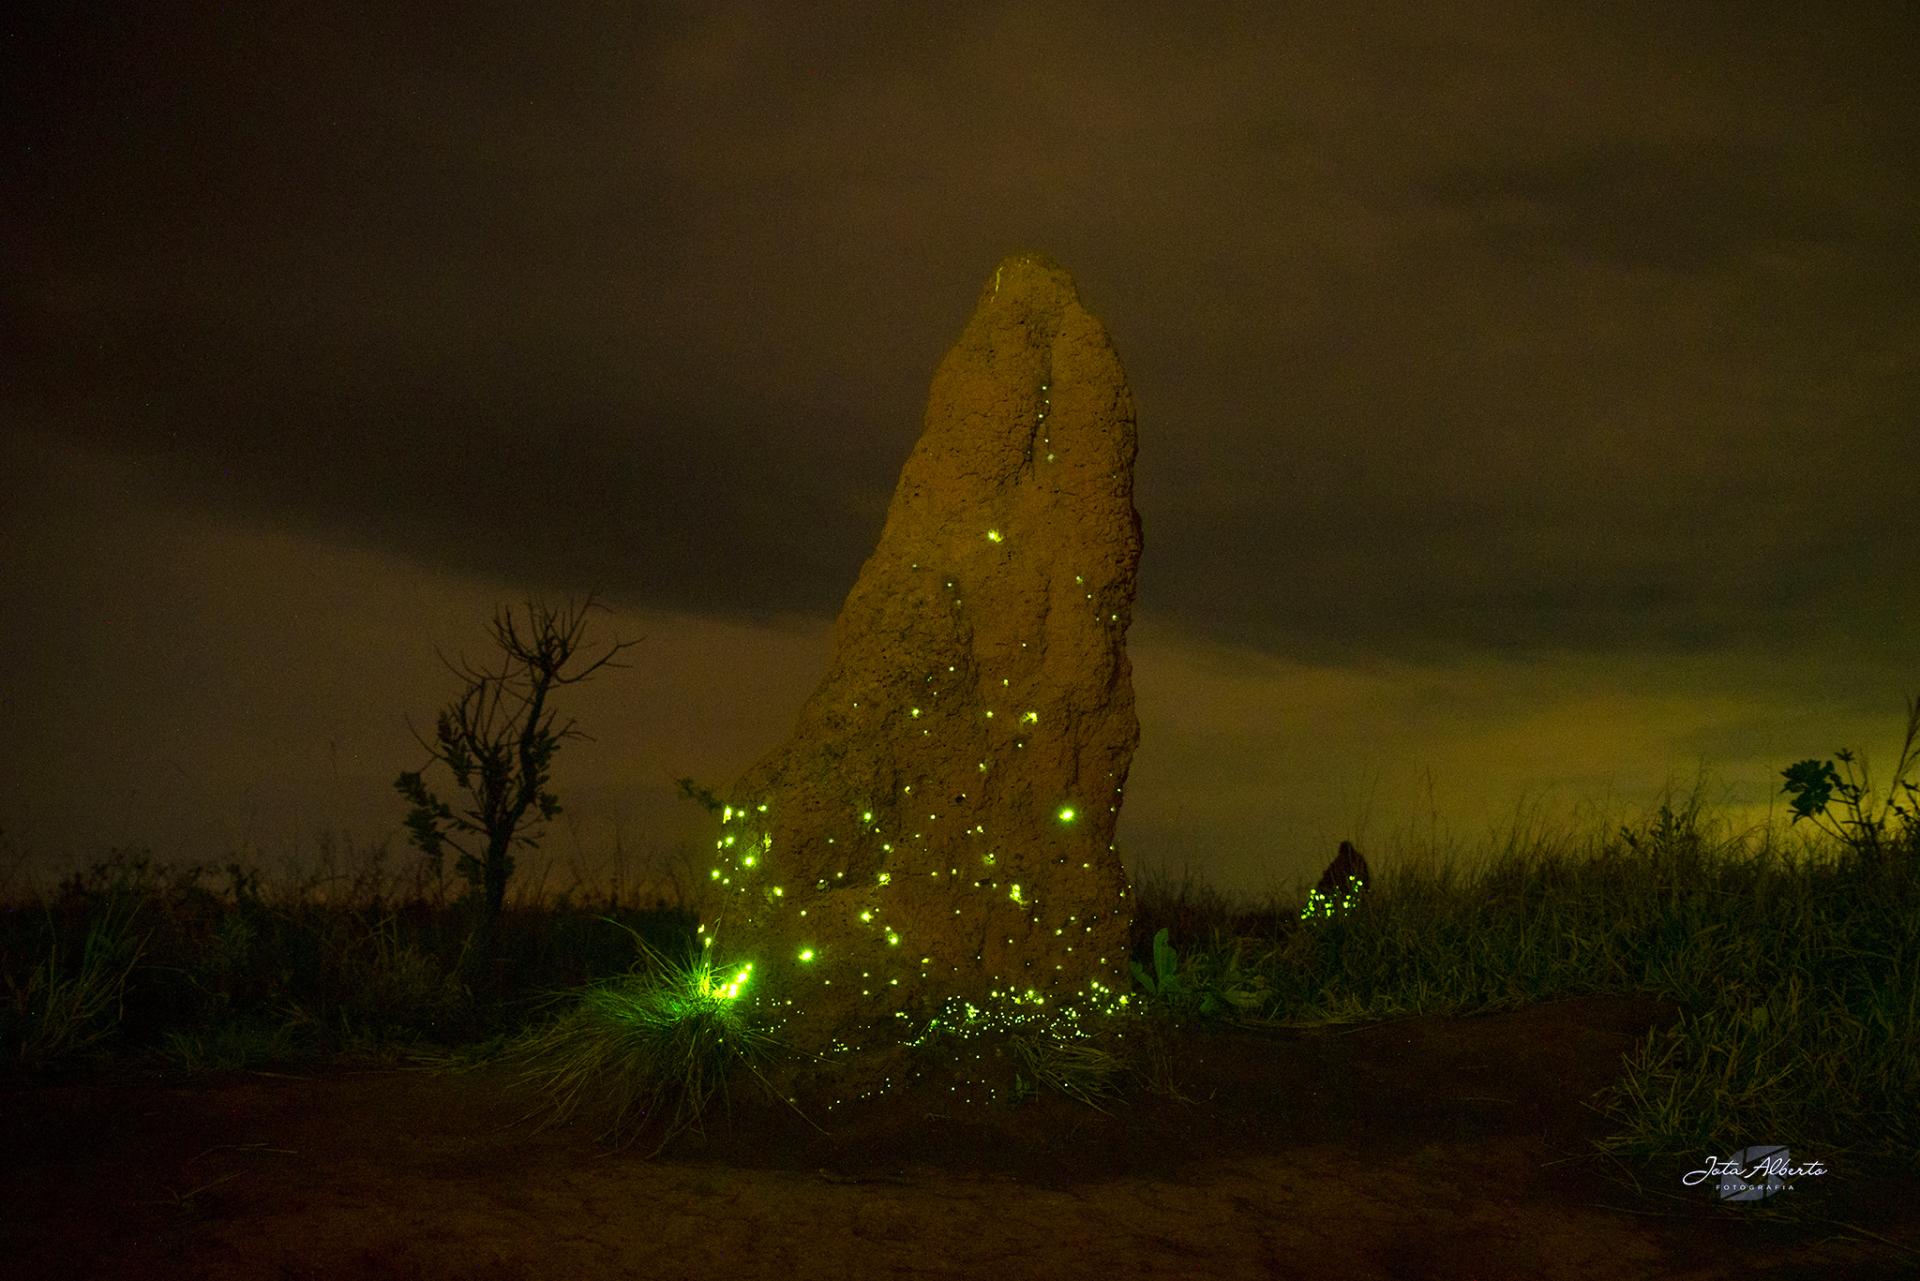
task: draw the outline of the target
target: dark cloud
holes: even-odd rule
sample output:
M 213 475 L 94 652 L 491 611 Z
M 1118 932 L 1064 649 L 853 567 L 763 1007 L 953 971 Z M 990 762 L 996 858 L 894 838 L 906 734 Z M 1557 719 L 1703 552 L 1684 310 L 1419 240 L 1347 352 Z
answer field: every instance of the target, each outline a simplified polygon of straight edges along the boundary
M 1343 6 L 1306 13 L 1224 7 L 601 5 L 538 15 L 474 6 L 333 14 L 203 9 L 44 16 L 11 45 L 7 417 L 138 452 L 158 488 L 193 503 L 404 555 L 426 565 L 575 587 L 599 581 L 630 604 L 730 615 L 831 614 L 870 545 L 917 424 L 927 377 L 995 257 L 1034 244 L 1066 261 L 1115 335 L 1143 412 L 1140 499 L 1149 541 L 1143 604 L 1195 630 L 1282 652 L 1425 655 L 1547 646 L 1686 650 L 1790 635 L 1857 643 L 1913 621 L 1920 530 L 1897 478 L 1920 466 L 1912 425 L 1920 405 L 1920 180 L 1906 156 L 1920 118 L 1895 9 L 1822 18 L 1752 5 L 1528 10 Z

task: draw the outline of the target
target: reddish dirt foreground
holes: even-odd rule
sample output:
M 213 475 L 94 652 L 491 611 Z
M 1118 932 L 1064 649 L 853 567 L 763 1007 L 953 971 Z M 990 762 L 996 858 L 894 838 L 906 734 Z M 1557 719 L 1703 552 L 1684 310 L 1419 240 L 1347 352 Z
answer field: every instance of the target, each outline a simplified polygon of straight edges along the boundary
M 1175 1077 L 1192 1102 L 1142 1094 L 1104 1114 L 1055 1096 L 1016 1107 L 954 1107 L 908 1093 L 853 1116 L 828 1113 L 826 1138 L 784 1112 L 743 1114 L 696 1153 L 604 1154 L 584 1128 L 535 1133 L 516 1123 L 526 1104 L 500 1077 L 411 1071 L 288 1078 L 244 1075 L 193 1088 L 50 1086 L 0 1094 L 0 1277 L 409 1279 L 974 1277 L 1013 1278 L 1883 1278 L 1920 1276 L 1920 1180 L 1850 1169 L 1844 1161 L 1757 1206 L 1718 1202 L 1710 1188 L 1681 1186 L 1688 1163 L 1628 1170 L 1589 1154 L 1603 1123 L 1582 1101 L 1616 1074 L 1620 1054 L 1668 1011 L 1650 1002 L 1595 997 L 1466 1019 L 1418 1019 L 1346 1029 L 1200 1036 L 1180 1048 Z M 1814 1151 L 1819 1135 L 1765 1138 Z

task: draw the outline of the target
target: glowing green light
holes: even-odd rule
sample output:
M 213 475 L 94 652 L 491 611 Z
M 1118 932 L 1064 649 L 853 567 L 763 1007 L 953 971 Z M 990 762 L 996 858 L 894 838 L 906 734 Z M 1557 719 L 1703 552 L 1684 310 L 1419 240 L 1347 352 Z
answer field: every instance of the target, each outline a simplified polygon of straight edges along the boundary
M 888 932 L 887 939 L 889 945 L 897 946 L 900 942 L 900 936 L 894 932 Z
M 1009 897 L 1015 904 L 1025 905 L 1022 888 L 1019 883 L 1014 883 L 1011 887 Z
M 881 885 L 886 885 L 890 883 L 891 879 L 891 873 L 883 871 L 877 874 L 877 882 Z
M 749 867 L 755 866 L 757 860 L 756 856 L 749 854 L 744 857 L 742 861 L 744 866 Z
M 1021 719 L 1023 723 L 1032 724 L 1037 723 L 1039 718 L 1037 712 L 1033 710 L 1029 710 L 1022 715 Z
M 862 821 L 870 823 L 873 818 L 873 814 L 871 810 L 862 812 Z
M 741 966 L 733 975 L 731 979 L 723 982 L 716 982 L 710 974 L 701 975 L 699 992 L 701 996 L 713 999 L 728 1000 L 736 999 L 747 981 L 753 968 L 751 962 Z
M 1070 823 L 1074 821 L 1076 816 L 1076 811 L 1070 806 L 1068 807 L 1062 807 L 1058 813 L 1059 820 L 1064 823 Z
M 798 959 L 802 962 L 811 962 L 815 958 L 815 951 L 811 948 L 803 948 L 798 954 Z
M 987 531 L 986 537 L 990 542 L 999 543 L 1004 540 L 1001 534 L 997 529 Z
M 731 833 L 724 838 L 722 844 L 727 847 L 731 847 L 735 842 L 735 838 Z
M 722 874 L 721 870 L 717 867 L 711 870 L 710 875 L 711 879 L 718 880 Z
M 910 709 L 910 716 L 917 719 L 921 714 L 921 710 L 916 707 Z
M 873 914 L 871 910 L 863 910 L 859 916 L 860 921 L 864 923 L 870 923 L 873 918 Z
M 731 806 L 727 806 L 723 808 L 723 823 L 731 821 L 734 812 Z
M 1338 892 L 1339 897 L 1322 891 L 1316 887 L 1309 892 L 1307 902 L 1301 913 L 1301 919 L 1305 920 L 1318 916 L 1332 918 L 1351 910 L 1357 905 L 1360 892 L 1364 887 L 1364 882 L 1357 876 L 1349 875 L 1347 888 Z

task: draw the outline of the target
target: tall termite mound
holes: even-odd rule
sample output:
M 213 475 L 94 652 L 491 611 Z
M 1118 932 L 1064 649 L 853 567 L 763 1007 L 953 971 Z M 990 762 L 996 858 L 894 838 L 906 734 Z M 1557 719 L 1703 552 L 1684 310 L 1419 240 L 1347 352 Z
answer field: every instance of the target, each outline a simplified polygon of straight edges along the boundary
M 1041 255 L 1010 256 L 993 271 L 961 336 L 935 372 L 921 436 L 903 468 L 880 539 L 838 615 L 831 663 L 788 740 L 730 789 L 703 925 L 718 961 L 754 967 L 742 994 L 783 1024 L 791 1043 L 806 1051 L 852 1050 L 955 999 L 1049 1002 L 1126 988 L 1130 910 L 1127 879 L 1112 841 L 1138 729 L 1125 644 L 1142 541 L 1131 489 L 1136 442 L 1132 397 L 1103 325 L 1082 307 L 1069 274 Z

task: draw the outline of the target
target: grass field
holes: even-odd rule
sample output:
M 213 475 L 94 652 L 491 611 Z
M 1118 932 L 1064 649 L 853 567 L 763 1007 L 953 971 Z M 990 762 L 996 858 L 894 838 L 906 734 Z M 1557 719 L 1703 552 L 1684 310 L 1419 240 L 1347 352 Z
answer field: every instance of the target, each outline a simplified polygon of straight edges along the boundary
M 1676 1025 L 1648 1034 L 1594 1103 L 1609 1119 L 1605 1150 L 1639 1156 L 1734 1150 L 1755 1135 L 1818 1135 L 1832 1152 L 1899 1163 L 1920 1153 L 1920 849 L 1912 827 L 1871 859 L 1810 829 L 1727 831 L 1691 800 L 1611 830 L 1512 837 L 1475 851 L 1388 861 L 1344 918 L 1302 921 L 1293 897 L 1237 902 L 1190 878 L 1139 877 L 1134 933 L 1141 1029 L 1126 1045 L 1029 1037 L 1020 1047 L 1016 1096 L 1048 1086 L 1088 1101 L 1153 1082 L 1142 1049 L 1215 1026 L 1305 1027 L 1506 1009 L 1577 995 L 1645 995 L 1673 1001 L 1683 1013 Z M 443 900 L 382 874 L 383 860 L 369 857 L 356 877 L 265 888 L 248 868 L 168 867 L 122 852 L 46 891 L 14 894 L 0 918 L 0 1057 L 16 1081 L 133 1074 L 163 1081 L 230 1069 L 430 1061 L 455 1065 L 503 1056 L 521 1063 L 532 1092 L 562 1114 L 600 1095 L 642 1121 L 656 1108 L 685 1129 L 730 1078 L 723 1027 L 692 1036 L 665 1016 L 638 1021 L 667 1039 L 640 1045 L 627 1010 L 687 981 L 695 918 L 677 907 L 617 901 L 516 903 L 488 933 L 465 902 Z

